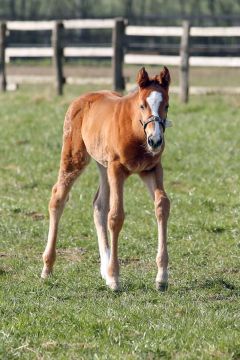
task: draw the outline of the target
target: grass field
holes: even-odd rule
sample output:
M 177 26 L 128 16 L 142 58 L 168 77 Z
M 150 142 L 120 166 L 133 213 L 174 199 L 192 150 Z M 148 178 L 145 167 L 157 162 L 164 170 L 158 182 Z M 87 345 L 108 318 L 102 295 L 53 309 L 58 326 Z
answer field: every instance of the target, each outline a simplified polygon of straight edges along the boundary
M 99 260 L 96 237 L 92 217 L 92 199 L 97 188 L 98 175 L 93 161 L 74 188 L 61 223 L 58 246 L 58 256 L 54 276 L 45 282 L 40 280 L 42 264 L 41 255 L 45 245 L 48 227 L 48 216 L 47 207 L 51 188 L 56 179 L 60 154 L 63 118 L 70 100 L 88 88 L 66 87 L 64 98 L 55 98 L 51 87 L 22 87 L 17 93 L 0 94 L 0 171 L 0 332 L 0 359 L 194 359 L 240 359 L 240 231 L 239 227 L 240 207 L 239 187 L 240 181 L 240 97 L 206 96 L 192 97 L 189 105 L 182 106 L 176 97 L 171 98 L 169 117 L 174 123 L 174 127 L 166 131 L 166 148 L 163 160 L 165 172 L 165 184 L 172 206 L 169 224 L 170 284 L 167 293 L 158 293 L 155 289 L 157 230 L 151 201 L 143 185 L 136 176 L 131 177 L 126 183 L 125 200 L 126 219 L 120 240 L 120 253 L 123 291 L 116 294 L 107 289 L 99 275 Z

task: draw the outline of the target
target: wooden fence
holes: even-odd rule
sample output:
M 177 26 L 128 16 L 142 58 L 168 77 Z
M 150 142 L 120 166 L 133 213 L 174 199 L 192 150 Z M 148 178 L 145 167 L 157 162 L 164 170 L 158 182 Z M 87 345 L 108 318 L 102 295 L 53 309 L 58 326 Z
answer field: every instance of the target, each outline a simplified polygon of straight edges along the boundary
M 74 20 L 52 21 L 10 21 L 6 23 L 2 23 L 0 27 L 0 90 L 6 91 L 6 79 L 5 62 L 9 62 L 11 58 L 32 57 L 40 58 L 43 57 L 52 57 L 54 66 L 55 85 L 57 94 L 62 94 L 65 80 L 63 73 L 63 61 L 64 57 L 78 58 L 89 57 L 97 57 L 112 58 L 113 86 L 115 90 L 124 90 L 125 86 L 123 71 L 123 63 L 144 65 L 148 64 L 155 65 L 173 65 L 179 67 L 180 81 L 180 97 L 183 102 L 188 102 L 189 84 L 189 66 L 195 66 L 226 67 L 240 67 L 240 57 L 225 57 L 191 56 L 191 50 L 190 41 L 191 37 L 240 37 L 240 27 L 191 27 L 187 21 L 184 21 L 182 27 L 131 26 L 128 26 L 127 20 L 120 18 L 116 19 L 98 20 Z M 135 54 L 128 52 L 129 36 L 164 37 L 180 37 L 180 52 L 178 56 Z M 64 47 L 63 40 L 63 35 L 64 29 L 112 29 L 112 47 Z M 6 46 L 6 42 L 7 34 L 11 31 L 41 31 L 48 30 L 52 32 L 52 47 L 10 47 Z

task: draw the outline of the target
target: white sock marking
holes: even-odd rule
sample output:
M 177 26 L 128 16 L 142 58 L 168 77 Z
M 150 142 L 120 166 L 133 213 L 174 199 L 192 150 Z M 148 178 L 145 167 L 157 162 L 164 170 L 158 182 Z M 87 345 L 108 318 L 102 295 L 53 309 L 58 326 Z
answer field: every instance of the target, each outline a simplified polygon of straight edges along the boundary
M 107 247 L 101 254 L 101 274 L 102 278 L 106 280 L 107 276 L 107 270 L 109 262 L 110 255 L 110 251 Z
M 156 282 L 163 283 L 167 283 L 168 281 L 168 273 L 167 269 L 159 269 L 157 274 L 156 281 Z

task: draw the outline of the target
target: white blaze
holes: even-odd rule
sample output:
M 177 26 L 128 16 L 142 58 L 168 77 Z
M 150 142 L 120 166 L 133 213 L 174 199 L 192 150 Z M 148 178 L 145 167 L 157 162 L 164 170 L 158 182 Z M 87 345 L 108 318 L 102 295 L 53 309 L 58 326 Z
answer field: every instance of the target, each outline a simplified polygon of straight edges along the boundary
M 158 109 L 159 111 L 160 104 L 163 99 L 161 93 L 156 91 L 152 91 L 148 97 L 146 99 L 148 103 L 151 110 L 152 115 L 155 116 L 159 116 Z M 152 135 L 153 136 L 153 140 L 158 141 L 161 135 L 160 126 L 158 122 L 155 122 L 155 127 L 154 131 Z

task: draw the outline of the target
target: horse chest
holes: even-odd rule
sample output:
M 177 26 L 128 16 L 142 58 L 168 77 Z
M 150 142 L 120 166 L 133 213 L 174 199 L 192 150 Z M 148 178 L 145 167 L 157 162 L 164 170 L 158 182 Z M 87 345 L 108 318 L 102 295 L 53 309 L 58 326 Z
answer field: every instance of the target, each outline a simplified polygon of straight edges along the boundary
M 152 155 L 147 153 L 145 154 L 141 154 L 141 153 L 129 158 L 122 161 L 123 165 L 127 168 L 127 170 L 133 173 L 138 173 L 143 171 L 147 171 L 152 169 L 159 163 L 160 157 L 159 155 L 155 156 Z

